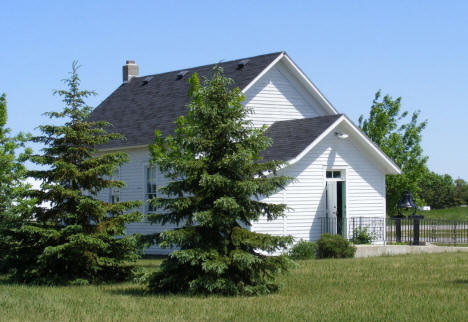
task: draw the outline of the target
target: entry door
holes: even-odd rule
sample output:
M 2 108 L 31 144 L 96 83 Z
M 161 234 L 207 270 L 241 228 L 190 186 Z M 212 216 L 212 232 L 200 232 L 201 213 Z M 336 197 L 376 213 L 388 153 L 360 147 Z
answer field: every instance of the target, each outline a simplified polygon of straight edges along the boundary
M 347 235 L 346 208 L 346 194 L 345 181 L 338 181 L 337 184 L 337 223 L 338 227 L 337 229 L 337 233 L 342 235 L 344 237 L 348 236 Z
M 327 208 L 327 212 L 329 232 L 333 234 L 337 234 L 337 214 L 338 206 L 337 181 L 327 181 L 326 186 Z
M 328 232 L 335 234 L 340 234 L 346 237 L 346 208 L 345 181 L 327 181 L 326 186 L 327 211 L 328 223 Z

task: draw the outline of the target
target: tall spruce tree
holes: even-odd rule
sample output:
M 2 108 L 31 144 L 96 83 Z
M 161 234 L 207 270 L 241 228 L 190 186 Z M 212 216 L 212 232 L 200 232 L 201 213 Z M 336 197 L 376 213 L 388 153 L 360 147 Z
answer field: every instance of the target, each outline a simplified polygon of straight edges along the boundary
M 9 233 L 10 229 L 19 227 L 23 214 L 27 213 L 30 205 L 30 200 L 23 198 L 27 184 L 25 183 L 26 169 L 23 162 L 30 152 L 30 149 L 23 149 L 27 136 L 22 134 L 11 136 L 10 131 L 6 126 L 7 116 L 7 109 L 6 94 L 0 95 L 0 272 L 5 272 L 7 268 L 5 264 L 7 250 L 10 248 L 11 240 Z
M 149 217 L 152 222 L 178 224 L 180 228 L 165 231 L 155 236 L 161 247 L 179 247 L 161 264 L 161 270 L 152 275 L 149 282 L 149 290 L 153 292 L 236 295 L 241 294 L 264 294 L 277 290 L 277 285 L 273 282 L 277 273 L 286 270 L 290 263 L 286 256 L 266 256 L 265 252 L 275 252 L 286 248 L 293 241 L 291 236 L 274 236 L 249 231 L 248 226 L 263 215 L 270 221 L 283 216 L 287 205 L 264 203 L 261 199 L 285 187 L 292 178 L 277 175 L 277 171 L 284 163 L 279 161 L 261 162 L 260 153 L 272 143 L 264 134 L 265 128 L 255 129 L 245 116 L 251 111 L 242 105 L 243 95 L 239 88 L 233 88 L 233 80 L 224 77 L 221 67 L 215 67 L 211 78 L 204 79 L 202 85 L 196 73 L 189 80 L 191 101 L 188 105 L 188 117 L 179 117 L 174 136 L 162 137 L 157 130 L 154 143 L 150 147 L 152 158 L 159 168 L 171 181 L 161 189 L 161 196 L 152 200 L 152 205 L 160 211 Z
M 101 190 L 124 186 L 123 182 L 110 179 L 114 171 L 128 159 L 126 153 L 99 153 L 95 147 L 111 140 L 122 139 L 121 135 L 104 131 L 110 124 L 99 121 L 87 121 L 92 108 L 85 103 L 85 99 L 96 93 L 81 89 L 77 63 L 73 62 L 70 78 L 63 80 L 67 88 L 54 92 L 63 98 L 64 107 L 62 111 L 46 113 L 49 117 L 65 121 L 63 125 L 43 125 L 39 127 L 43 135 L 33 137 L 31 141 L 45 144 L 41 154 L 33 154 L 30 159 L 40 169 L 28 171 L 28 175 L 42 182 L 40 190 L 29 190 L 28 196 L 37 200 L 32 216 L 23 222 L 20 228 L 12 231 L 12 236 L 16 242 L 12 244 L 8 256 L 8 262 L 13 278 L 22 282 L 45 283 L 49 284 L 76 283 L 82 284 L 124 280 L 130 277 L 134 268 L 133 262 L 138 256 L 138 250 L 136 236 L 115 237 L 124 234 L 124 224 L 140 220 L 141 214 L 130 210 L 141 205 L 139 201 L 131 201 L 112 203 L 96 199 Z M 50 207 L 42 206 L 44 202 L 50 203 Z

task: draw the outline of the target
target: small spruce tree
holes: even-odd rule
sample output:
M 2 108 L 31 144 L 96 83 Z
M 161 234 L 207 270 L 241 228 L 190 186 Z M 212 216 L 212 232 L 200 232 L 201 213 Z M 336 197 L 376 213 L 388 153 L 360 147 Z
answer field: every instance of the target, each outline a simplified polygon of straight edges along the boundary
M 270 221 L 283 216 L 287 205 L 265 203 L 262 199 L 285 187 L 293 179 L 289 177 L 277 175 L 277 170 L 285 163 L 278 161 L 262 162 L 260 153 L 272 143 L 264 134 L 265 128 L 255 129 L 245 116 L 251 111 L 242 105 L 243 95 L 239 88 L 232 88 L 233 80 L 224 77 L 221 67 L 215 67 L 211 77 L 201 84 L 196 73 L 191 77 L 189 94 L 191 101 L 188 105 L 188 116 L 178 118 L 174 136 L 163 137 L 157 130 L 154 143 L 150 147 L 152 158 L 159 168 L 171 181 L 161 189 L 163 196 L 152 199 L 152 205 L 160 211 L 148 217 L 151 221 L 163 224 L 169 223 L 177 224 L 179 228 L 155 235 L 155 239 L 161 247 L 177 247 L 161 265 L 161 269 L 150 277 L 149 290 L 153 292 L 236 295 L 241 294 L 265 294 L 276 290 L 278 286 L 274 282 L 277 273 L 288 269 L 290 262 L 286 255 L 266 257 L 265 253 L 284 250 L 292 241 L 291 236 L 275 236 L 253 232 L 246 228 L 263 215 Z
M 34 154 L 29 158 L 39 169 L 29 171 L 28 175 L 42 182 L 40 190 L 29 190 L 28 196 L 38 201 L 33 210 L 33 216 L 24 220 L 20 228 L 12 231 L 11 235 L 15 242 L 9 251 L 8 262 L 12 276 L 16 281 L 52 284 L 74 283 L 81 284 L 124 280 L 129 278 L 134 270 L 134 263 L 139 253 L 136 236 L 115 237 L 124 234 L 124 224 L 140 220 L 141 214 L 130 210 L 141 205 L 141 201 L 131 201 L 112 203 L 96 199 L 101 190 L 124 186 L 123 182 L 110 179 L 114 171 L 127 160 L 127 155 L 121 152 L 109 153 L 99 153 L 95 147 L 111 140 L 123 139 L 121 135 L 105 131 L 110 124 L 99 121 L 90 121 L 88 118 L 92 108 L 85 103 L 86 98 L 96 93 L 80 89 L 80 79 L 77 72 L 78 66 L 74 61 L 69 78 L 64 80 L 67 88 L 53 92 L 62 97 L 65 106 L 62 111 L 45 113 L 50 117 L 66 121 L 63 125 L 43 125 L 39 127 L 43 135 L 33 137 L 31 141 L 45 144 L 41 154 Z M 41 206 L 45 203 L 50 203 L 50 207 Z

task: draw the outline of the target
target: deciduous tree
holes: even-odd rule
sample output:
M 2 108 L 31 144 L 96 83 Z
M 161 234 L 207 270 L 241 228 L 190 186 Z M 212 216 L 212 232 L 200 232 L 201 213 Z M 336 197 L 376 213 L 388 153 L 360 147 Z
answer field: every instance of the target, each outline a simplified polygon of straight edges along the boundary
M 460 178 L 459 178 L 454 181 L 455 186 L 455 190 L 454 195 L 455 193 L 455 201 L 457 205 L 467 205 L 468 203 L 468 183 L 464 180 Z
M 434 172 L 428 171 L 420 182 L 420 196 L 427 205 L 431 206 L 431 208 L 438 209 L 452 207 L 457 204 L 455 197 L 455 185 L 453 180 L 451 176 L 447 174 L 443 175 L 440 175 Z
M 423 153 L 421 146 L 422 132 L 427 125 L 427 121 L 419 122 L 419 111 L 413 112 L 407 121 L 408 111 L 401 111 L 401 97 L 394 99 L 390 96 L 386 94 L 382 99 L 380 90 L 375 95 L 370 111 L 369 116 L 366 120 L 362 114 L 359 120 L 359 125 L 363 132 L 387 154 L 402 170 L 402 175 L 397 175 L 387 176 L 386 181 L 386 186 L 387 210 L 388 214 L 396 214 L 396 205 L 403 191 L 410 190 L 417 199 L 419 195 L 420 188 L 419 184 L 425 173 L 427 157 Z

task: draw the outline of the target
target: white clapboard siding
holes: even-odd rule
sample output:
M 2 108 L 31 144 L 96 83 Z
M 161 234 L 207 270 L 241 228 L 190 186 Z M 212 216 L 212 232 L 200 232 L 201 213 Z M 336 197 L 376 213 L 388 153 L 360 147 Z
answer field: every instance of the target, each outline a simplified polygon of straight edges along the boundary
M 120 179 L 126 183 L 126 187 L 120 189 L 120 201 L 129 201 L 140 200 L 145 202 L 146 182 L 146 168 L 149 164 L 149 152 L 147 148 L 140 148 L 138 149 L 133 149 L 123 150 L 129 155 L 129 161 L 121 166 L 120 171 Z M 149 223 L 145 218 L 142 222 L 128 224 L 126 227 L 126 234 L 132 234 L 136 233 L 141 234 L 151 234 L 156 232 L 160 232 L 167 229 L 174 228 L 174 225 L 167 225 L 163 226 Z M 156 246 L 153 246 L 145 250 L 145 253 L 150 254 L 165 254 L 170 252 L 172 250 L 162 249 Z M 158 171 L 157 178 L 158 187 L 161 187 L 167 183 L 167 179 Z M 100 193 L 100 197 L 103 200 L 109 200 L 109 190 L 104 190 Z M 138 210 L 145 214 L 145 206 L 143 206 Z
M 286 189 L 275 194 L 266 200 L 273 203 L 285 203 L 291 208 L 287 213 L 287 217 L 268 222 L 264 217 L 252 225 L 251 229 L 258 232 L 276 235 L 291 235 L 297 239 L 316 240 L 320 234 L 320 222 L 318 218 L 325 216 L 325 168 L 335 168 L 345 170 L 346 181 L 347 217 L 358 216 L 368 216 L 385 217 L 385 174 L 353 141 L 352 137 L 345 140 L 339 139 L 331 133 L 325 138 L 298 162 L 282 170 L 282 174 L 296 178 L 295 182 L 288 185 Z M 126 182 L 126 187 L 120 190 L 120 197 L 122 201 L 129 200 L 145 200 L 145 168 L 149 162 L 149 154 L 146 148 L 126 150 L 131 160 L 120 168 L 120 179 Z M 172 225 L 160 226 L 144 221 L 127 225 L 127 233 L 149 234 L 176 227 Z M 154 246 L 147 249 L 144 253 L 151 254 L 165 254 L 172 251 Z M 166 185 L 167 180 L 159 171 L 157 177 L 158 186 Z M 108 200 L 110 191 L 103 191 L 100 196 L 104 200 Z M 140 210 L 144 213 L 144 206 Z
M 296 182 L 289 184 L 286 189 L 277 193 L 266 200 L 275 203 L 285 202 L 293 210 L 288 212 L 287 217 L 270 222 L 263 218 L 251 226 L 253 231 L 276 234 L 289 234 L 297 239 L 315 240 L 319 237 L 321 228 L 319 218 L 325 216 L 326 205 L 325 196 L 325 190 L 326 180 L 324 175 L 326 168 L 333 168 L 345 170 L 346 182 L 346 199 L 347 205 L 346 214 L 347 218 L 359 216 L 380 217 L 385 218 L 385 175 L 383 170 L 378 168 L 372 160 L 353 142 L 352 136 L 346 140 L 339 139 L 331 133 L 299 161 L 283 170 L 282 174 L 296 178 Z
M 268 223 L 263 217 L 251 227 L 254 231 L 276 235 L 293 235 L 296 239 L 315 240 L 320 236 L 320 223 L 318 218 L 325 214 L 325 199 L 324 195 L 325 183 L 324 171 L 327 166 L 346 169 L 347 203 L 347 217 L 356 216 L 385 216 L 385 174 L 359 148 L 352 143 L 352 138 L 340 140 L 331 134 L 297 163 L 284 169 L 283 174 L 297 178 L 296 182 L 291 184 L 285 189 L 268 198 L 268 202 L 285 203 L 292 209 L 288 211 L 288 216 Z M 329 114 L 321 106 L 288 71 L 281 62 L 274 66 L 246 91 L 245 105 L 254 111 L 249 117 L 255 127 L 268 126 L 277 121 L 321 116 Z M 149 154 L 146 148 L 123 150 L 129 154 L 130 161 L 120 168 L 120 178 L 128 185 L 120 190 L 121 201 L 132 200 L 145 200 L 145 168 L 149 162 Z M 127 233 L 148 234 L 174 228 L 175 226 L 152 225 L 148 222 L 127 224 Z M 154 246 L 144 251 L 148 254 L 165 254 L 171 251 Z M 159 187 L 166 184 L 167 179 L 158 172 L 157 181 Z M 99 197 L 103 200 L 109 200 L 109 191 L 102 191 Z M 144 206 L 140 210 L 144 212 Z
M 327 115 L 317 101 L 308 94 L 302 86 L 281 64 L 277 64 L 261 77 L 245 94 L 246 98 L 245 105 L 255 111 L 249 117 L 255 127 L 268 126 L 277 121 L 305 118 Z

